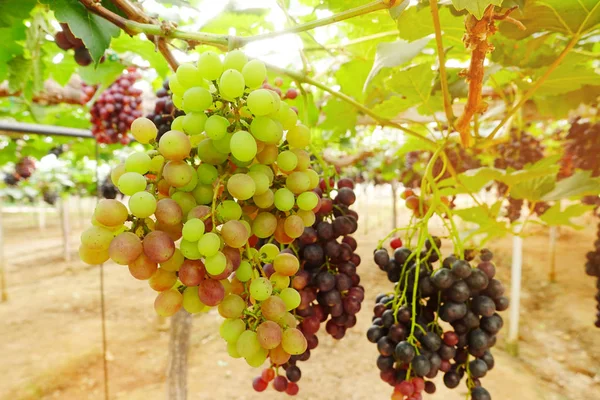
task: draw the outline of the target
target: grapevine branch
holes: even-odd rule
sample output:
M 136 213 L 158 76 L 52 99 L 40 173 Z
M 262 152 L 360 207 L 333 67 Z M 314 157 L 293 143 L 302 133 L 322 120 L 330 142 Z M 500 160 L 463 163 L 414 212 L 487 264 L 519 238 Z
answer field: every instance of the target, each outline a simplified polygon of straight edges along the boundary
M 62 103 L 71 104 L 82 104 L 82 94 L 81 81 L 77 80 L 70 81 L 65 87 L 62 87 L 56 82 L 50 79 L 44 82 L 44 90 L 34 95 L 32 99 L 32 102 L 45 105 L 53 105 Z M 21 92 L 11 92 L 7 81 L 4 82 L 0 83 L 0 97 L 16 97 L 21 95 Z
M 437 50 L 439 61 L 439 69 L 441 86 L 443 98 L 444 109 L 449 126 L 452 126 L 455 118 L 452 108 L 452 102 L 450 97 L 448 81 L 445 63 L 445 54 L 443 46 L 440 20 L 437 0 L 430 0 L 430 4 L 435 32 L 436 43 L 437 45 Z

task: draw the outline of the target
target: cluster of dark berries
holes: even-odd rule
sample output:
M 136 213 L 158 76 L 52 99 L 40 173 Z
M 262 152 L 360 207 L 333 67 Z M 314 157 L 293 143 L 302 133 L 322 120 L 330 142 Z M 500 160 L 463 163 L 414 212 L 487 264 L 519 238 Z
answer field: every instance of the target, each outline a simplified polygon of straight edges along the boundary
M 11 186 L 17 185 L 21 180 L 28 179 L 32 175 L 36 168 L 35 161 L 33 158 L 27 156 L 20 159 L 15 166 L 15 172 L 6 174 L 4 178 L 4 183 Z
M 53 189 L 47 188 L 43 188 L 45 189 L 42 191 L 43 201 L 50 205 L 55 205 L 59 197 L 57 192 Z
M 337 181 L 337 190 L 333 179 L 327 182 L 321 180 L 319 187 L 313 190 L 320 196 L 320 203 L 315 210 L 316 219 L 313 226 L 305 228 L 304 233 L 290 245 L 298 255 L 302 268 L 292 280 L 292 287 L 300 292 L 301 302 L 295 313 L 303 320 L 297 327 L 305 336 L 308 346 L 306 351 L 300 355 L 292 355 L 289 361 L 282 366 L 285 371 L 285 377 L 272 375 L 271 369 L 264 370 L 262 376 L 255 379 L 253 383 L 255 390 L 263 391 L 272 379 L 275 390 L 294 395 L 299 391 L 297 383 L 301 377 L 301 370 L 296 363 L 308 360 L 312 351 L 318 346 L 319 340 L 317 334 L 323 323 L 327 333 L 337 340 L 342 339 L 348 329 L 356 326 L 356 315 L 360 310 L 365 293 L 356 270 L 362 260 L 355 252 L 358 242 L 350 235 L 357 230 L 358 213 L 348 208 L 355 202 L 354 183 L 349 178 L 343 178 Z M 268 263 L 263 269 L 268 277 L 273 271 L 272 266 Z M 334 190 L 338 191 L 334 198 L 328 197 Z
M 185 114 L 184 112 L 176 108 L 172 102 L 171 93 L 168 80 L 164 81 L 162 86 L 156 93 L 157 98 L 153 112 L 147 115 L 146 118 L 150 119 L 156 126 L 158 130 L 156 141 L 160 140 L 163 134 L 171 130 L 171 125 L 174 119 Z
M 120 195 L 121 193 L 121 197 L 123 197 L 122 193 L 119 191 L 117 187 L 113 184 L 111 179 L 108 176 L 103 182 L 100 187 L 100 191 L 101 195 L 104 199 L 115 199 L 119 193 Z
M 415 188 L 420 187 L 423 176 L 423 171 L 419 171 L 417 167 L 421 165 L 420 161 L 424 161 L 427 157 L 427 152 L 413 151 L 412 152 L 408 152 L 405 156 L 404 168 L 402 168 L 399 178 L 399 180 L 403 185 L 404 187 L 411 188 Z
M 449 163 L 456 173 L 462 173 L 469 170 L 481 167 L 481 163 L 472 150 L 466 149 L 456 142 L 453 142 L 447 146 L 445 150 L 445 154 L 447 158 L 447 162 Z M 434 177 L 441 179 L 449 178 L 451 174 L 448 167 L 444 168 L 444 160 L 441 158 L 437 158 L 434 164 L 432 171 Z
M 81 95 L 81 104 L 84 104 L 91 100 L 97 90 L 97 86 L 87 85 L 86 83 L 82 82 L 81 87 L 82 92 Z
M 91 111 L 92 133 L 96 138 L 99 143 L 118 143 L 127 144 L 129 141 L 127 134 L 133 121 L 137 118 L 142 116 L 142 90 L 134 87 L 134 83 L 141 77 L 135 67 L 128 67 L 126 72 L 119 77 L 110 87 L 101 94 L 92 106 Z
M 263 83 L 262 87 L 276 92 L 282 100 L 288 99 L 293 100 L 297 98 L 298 94 L 298 90 L 292 87 L 288 88 L 284 93 L 281 88 L 283 85 L 283 79 L 277 76 L 274 80 L 274 85 L 269 84 L 267 79 Z
M 586 255 L 587 261 L 585 265 L 585 270 L 588 275 L 598 278 L 597 285 L 598 292 L 595 298 L 598 303 L 597 307 L 597 311 L 595 325 L 600 328 L 600 222 L 597 229 L 597 235 L 596 239 L 594 243 L 594 250 L 587 253 Z
M 81 66 L 89 66 L 93 61 L 90 53 L 81 39 L 76 37 L 72 32 L 67 23 L 60 23 L 62 30 L 56 33 L 54 39 L 58 47 L 66 51 L 72 49 L 74 50 L 74 58 L 77 64 Z M 100 62 L 104 62 L 104 57 L 101 58 Z
M 576 169 L 591 171 L 593 176 L 600 176 L 600 159 L 598 155 L 600 152 L 600 122 L 592 123 L 588 121 L 577 119 L 572 124 L 565 138 L 565 156 L 562 163 L 569 163 L 571 173 Z
M 437 270 L 434 265 L 440 258 L 441 241 L 437 238 L 427 241 L 425 249 L 417 252 L 405 247 L 396 248 L 391 257 L 386 249 L 379 249 L 374 252 L 374 259 L 379 268 L 388 273 L 388 278 L 395 283 L 395 294 L 379 295 L 376 300 L 372 325 L 367 332 L 367 340 L 377 344 L 379 355 L 377 361 L 381 379 L 394 387 L 393 400 L 421 400 L 423 393 L 434 393 L 437 387 L 431 379 L 443 372 L 443 383 L 449 388 L 456 388 L 465 376 L 472 400 L 491 400 L 489 392 L 481 386 L 481 380 L 495 365 L 490 349 L 496 342 L 496 335 L 503 326 L 503 320 L 496 312 L 507 310 L 509 303 L 508 298 L 504 296 L 504 285 L 494 278 L 496 268 L 492 262 L 493 253 L 486 249 L 480 251 L 478 264 L 474 269 L 469 262 L 475 260 L 476 252 L 468 249 L 461 260 L 453 254 L 445 258 Z M 453 328 L 445 331 L 438 322 L 438 318 Z

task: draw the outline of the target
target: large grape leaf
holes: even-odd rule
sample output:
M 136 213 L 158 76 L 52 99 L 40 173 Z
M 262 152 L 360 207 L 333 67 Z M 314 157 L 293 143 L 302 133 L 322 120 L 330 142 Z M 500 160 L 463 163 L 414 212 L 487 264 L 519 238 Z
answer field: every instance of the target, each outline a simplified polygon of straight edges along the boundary
M 28 17 L 30 12 L 37 3 L 37 0 L 2 0 L 0 10 L 0 28 L 8 28 L 18 23 L 22 23 L 22 21 Z M 6 44 L 4 41 L 2 45 Z
M 363 89 L 363 85 L 369 73 L 371 66 L 370 62 L 362 59 L 355 59 L 343 64 L 342 64 L 335 74 L 336 79 L 341 88 L 341 91 L 358 100 L 362 100 L 364 96 Z
M 493 35 L 490 40 L 494 46 L 494 50 L 490 56 L 492 61 L 507 66 L 515 66 L 521 68 L 540 68 L 550 65 L 558 56 L 560 49 L 552 40 L 555 35 L 547 34 L 536 37 L 528 38 L 517 41 L 512 40 L 502 35 Z
M 434 33 L 434 29 L 430 7 L 410 7 L 401 14 L 397 21 L 398 30 L 401 38 L 412 41 Z M 455 46 L 460 49 L 464 49 L 462 39 L 465 30 L 464 25 L 464 17 L 452 14 L 450 7 L 440 7 L 439 11 L 440 23 L 443 33 L 442 38 L 446 47 Z
M 600 179 L 591 177 L 591 171 L 578 171 L 577 173 L 556 183 L 556 185 L 553 190 L 545 194 L 542 198 L 542 200 L 547 201 L 578 198 L 589 195 L 600 195 Z
M 556 202 L 553 206 L 540 216 L 540 220 L 551 226 L 569 226 L 578 229 L 583 228 L 583 226 L 576 225 L 572 220 L 572 219 L 580 216 L 593 209 L 594 205 L 574 204 L 568 206 L 562 211 L 560 202 Z
M 585 61 L 584 57 L 577 55 L 569 57 L 558 66 L 548 77 L 537 90 L 536 94 L 540 96 L 549 96 L 563 94 L 580 88 L 586 85 L 592 86 L 596 86 L 600 85 L 600 75 L 594 67 Z M 534 79 L 539 79 L 545 73 L 547 69 L 541 69 L 536 72 Z
M 119 36 L 120 30 L 117 26 L 100 17 L 89 12 L 82 3 L 76 0 L 42 0 L 47 3 L 54 12 L 56 17 L 60 22 L 67 23 L 75 36 L 82 39 L 89 51 L 94 61 L 98 63 L 100 59 L 104 54 L 105 50 L 110 46 L 111 38 Z
M 533 202 L 541 201 L 542 197 L 553 190 L 555 186 L 555 181 L 556 177 L 552 173 L 551 175 L 541 176 L 526 180 L 518 183 L 511 187 L 510 196 L 516 199 L 524 199 Z
M 356 125 L 357 113 L 356 108 L 347 102 L 336 99 L 330 99 L 321 111 L 325 114 L 325 120 L 318 126 L 322 129 L 331 131 L 339 135 L 346 133 L 348 131 L 354 131 Z
M 33 94 L 32 85 L 32 81 L 29 79 L 32 71 L 32 60 L 21 55 L 14 58 L 7 63 L 8 71 L 8 85 L 10 92 L 16 92 L 23 91 L 23 95 L 30 100 Z
M 460 11 L 465 10 L 472 14 L 478 19 L 482 19 L 485 9 L 490 5 L 500 6 L 504 0 L 452 0 L 452 3 L 456 9 Z
M 113 83 L 116 79 L 123 71 L 125 67 L 124 65 L 118 62 L 114 62 L 106 61 L 106 62 L 99 64 L 97 68 L 92 65 L 84 67 L 79 67 L 78 73 L 87 84 L 92 85 L 100 84 L 106 87 Z
M 589 86 L 585 85 L 579 89 L 558 95 L 554 96 L 535 96 L 535 102 L 536 108 L 539 114 L 543 116 L 549 116 L 556 120 L 559 119 L 566 119 L 569 115 L 569 111 L 574 110 L 582 104 L 593 104 L 600 95 L 600 86 Z
M 477 169 L 469 170 L 458 175 L 457 179 L 453 177 L 444 180 L 438 185 L 443 188 L 441 193 L 444 195 L 454 195 L 462 193 L 474 193 L 478 192 L 494 180 L 499 180 L 503 178 L 505 174 L 504 170 L 488 167 L 483 167 Z
M 5 27 L 0 28 L 0 43 L 3 43 L 0 47 L 0 82 L 6 79 L 8 72 L 8 62 L 15 57 L 23 54 L 24 50 L 23 42 L 26 38 L 26 26 L 21 22 L 19 23 L 15 23 L 13 26 L 4 28 Z

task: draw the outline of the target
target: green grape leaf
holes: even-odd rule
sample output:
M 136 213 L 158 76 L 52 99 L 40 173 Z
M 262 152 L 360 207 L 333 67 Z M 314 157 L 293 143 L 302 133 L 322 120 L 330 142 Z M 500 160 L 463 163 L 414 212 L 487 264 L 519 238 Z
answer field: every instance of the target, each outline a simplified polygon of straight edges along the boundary
M 336 79 L 341 88 L 342 92 L 360 101 L 364 98 L 363 83 L 367 78 L 371 66 L 367 60 L 355 59 L 346 63 L 342 64 L 335 74 Z
M 0 81 L 5 80 L 8 74 L 8 63 L 15 57 L 22 55 L 24 51 L 24 48 L 22 43 L 26 38 L 26 26 L 21 22 L 19 22 L 10 27 L 5 28 L 0 26 L 0 43 L 3 43 L 0 47 Z
M 118 53 L 122 53 L 131 52 L 139 55 L 151 65 L 163 79 L 169 74 L 170 70 L 169 66 L 162 54 L 156 50 L 156 47 L 148 40 L 144 40 L 138 37 L 131 37 L 123 32 L 119 37 L 112 40 L 111 45 L 111 49 Z
M 31 59 L 28 59 L 23 56 L 17 56 L 8 63 L 8 84 L 10 92 L 18 92 L 22 90 L 28 99 L 31 99 L 31 93 L 26 93 L 31 91 L 31 85 L 32 83 L 29 78 L 32 72 L 32 63 Z
M 505 222 L 500 220 L 497 218 L 502 202 L 499 201 L 491 206 L 484 204 L 483 205 L 464 209 L 456 209 L 452 211 L 453 215 L 458 216 L 466 222 L 473 223 L 479 227 L 468 232 L 468 238 L 472 238 L 479 235 L 484 235 L 484 241 L 490 240 L 492 238 L 504 236 L 506 234 L 510 233 L 510 230 Z
M 330 99 L 322 109 L 322 111 L 325 115 L 325 120 L 318 126 L 324 130 L 330 130 L 337 134 L 343 134 L 349 131 L 354 131 L 358 114 L 355 107 L 344 101 L 336 99 Z
M 576 229 L 580 229 L 584 226 L 576 225 L 571 219 L 581 216 L 595 207 L 593 205 L 575 204 L 569 205 L 562 211 L 560 202 L 557 202 L 543 214 L 538 218 L 550 226 L 569 226 Z
M 428 36 L 411 42 L 407 42 L 403 40 L 399 40 L 394 42 L 383 42 L 378 44 L 375 59 L 371 70 L 364 84 L 363 91 L 366 91 L 367 88 L 372 79 L 380 72 L 382 68 L 389 68 L 396 67 L 411 60 L 419 54 L 427 45 L 431 40 L 433 36 Z
M 500 6 L 504 0 L 452 0 L 452 3 L 458 11 L 466 10 L 480 20 L 482 19 L 486 8 L 490 5 Z
M 535 96 L 534 98 L 537 110 L 541 115 L 550 117 L 556 120 L 559 119 L 565 119 L 569 117 L 569 111 L 576 109 L 582 104 L 593 104 L 600 94 L 600 86 L 591 86 L 585 85 L 579 89 L 555 96 Z
M 579 57 L 573 57 L 573 59 L 564 62 L 555 69 L 542 84 L 535 93 L 539 96 L 558 95 L 578 89 L 586 85 L 595 86 L 600 85 L 600 75 L 593 66 L 584 64 Z M 534 79 L 539 79 L 546 71 L 546 69 L 536 71 Z M 600 94 L 600 91 L 595 94 Z
M 498 180 L 510 186 L 516 185 L 523 182 L 538 178 L 544 178 L 548 176 L 552 176 L 555 177 L 558 172 L 560 167 L 558 163 L 561 157 L 560 155 L 554 155 L 543 159 L 534 164 L 528 165 L 523 169 L 518 171 L 514 171 L 508 170 L 503 177 L 499 178 Z
M 0 165 L 4 165 L 10 162 L 17 162 L 17 153 L 16 151 L 17 145 L 16 141 L 12 140 L 6 140 L 6 138 L 2 138 L 5 140 L 0 140 Z
M 434 33 L 434 28 L 430 8 L 428 7 L 411 7 L 404 11 L 397 20 L 397 25 L 400 37 L 406 40 L 413 41 Z M 465 32 L 464 21 L 464 16 L 457 15 L 453 14 L 450 7 L 441 6 L 439 9 L 440 23 L 443 33 L 442 37 L 445 47 L 454 46 L 462 51 L 464 48 L 462 38 Z
M 438 185 L 444 188 L 444 195 L 452 195 L 462 193 L 474 193 L 478 192 L 493 181 L 503 179 L 505 174 L 503 170 L 487 167 L 483 167 L 477 169 L 469 170 L 463 173 L 457 175 L 457 179 L 453 178 L 453 177 L 445 179 Z
M 89 50 L 93 60 L 97 64 L 103 55 L 106 49 L 110 46 L 111 38 L 119 36 L 120 30 L 117 26 L 106 20 L 88 11 L 83 4 L 76 0 L 44 0 L 54 12 L 58 21 L 68 24 L 75 37 L 81 38 L 85 45 Z
M 591 178 L 591 171 L 578 171 L 575 174 L 556 183 L 556 185 L 553 190 L 545 194 L 541 199 L 544 201 L 552 201 L 566 199 L 574 199 L 589 195 L 600 195 L 600 178 Z
M 28 17 L 31 11 L 37 3 L 37 0 L 2 0 L 2 8 L 0 8 L 0 28 L 9 28 L 20 22 Z M 4 46 L 7 42 L 2 42 Z
M 555 186 L 555 175 L 549 175 L 532 178 L 518 183 L 511 187 L 510 192 L 510 197 L 517 199 L 524 199 L 533 202 L 541 201 L 542 197 L 553 190 Z
M 96 67 L 92 65 L 85 67 L 79 67 L 78 73 L 85 82 L 90 85 L 94 85 L 99 84 L 107 87 L 115 81 L 118 76 L 122 73 L 125 67 L 124 65 L 118 62 L 113 62 L 107 61 L 100 64 Z

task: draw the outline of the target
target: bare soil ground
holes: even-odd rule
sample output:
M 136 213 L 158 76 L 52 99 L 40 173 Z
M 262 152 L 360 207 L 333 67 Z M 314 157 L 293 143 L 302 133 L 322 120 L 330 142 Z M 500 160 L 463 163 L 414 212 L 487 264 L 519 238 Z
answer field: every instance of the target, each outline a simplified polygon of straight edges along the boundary
M 19 216 L 5 214 L 4 223 L 6 263 L 10 300 L 0 304 L 0 372 L 0 400 L 58 399 L 65 400 L 104 399 L 104 388 L 101 343 L 99 268 L 85 265 L 77 259 L 76 251 L 80 229 L 77 220 L 73 222 L 71 240 L 73 251 L 71 263 L 63 260 L 58 218 L 49 216 L 47 229 L 42 232 Z M 496 400 L 561 400 L 600 399 L 600 330 L 593 327 L 595 308 L 595 282 L 583 272 L 585 253 L 593 246 L 595 221 L 589 219 L 583 231 L 562 230 L 557 249 L 558 283 L 548 284 L 549 259 L 547 231 L 536 227 L 525 240 L 520 355 L 514 358 L 505 352 L 505 328 L 495 349 L 496 367 L 482 380 Z M 368 204 L 363 195 L 358 206 L 362 221 L 357 235 L 363 262 L 359 268 L 367 296 L 356 327 L 339 343 L 321 333 L 321 343 L 308 361 L 300 365 L 303 373 L 298 399 L 389 399 L 391 388 L 379 380 L 375 361 L 377 354 L 375 347 L 363 335 L 370 323 L 373 300 L 377 293 L 390 290 L 391 285 L 371 261 L 372 250 L 391 225 L 389 208 L 385 207 L 385 197 L 371 196 Z M 134 280 L 123 267 L 108 262 L 104 267 L 109 370 L 110 399 L 145 400 L 164 399 L 168 332 L 155 316 L 152 306 L 155 295 L 146 283 Z M 280 399 L 285 396 L 270 390 L 259 395 L 251 389 L 251 380 L 261 370 L 253 370 L 242 361 L 229 358 L 218 334 L 220 316 L 212 312 L 194 317 L 189 370 L 189 399 Z M 495 251 L 499 277 L 510 287 L 511 240 L 506 238 L 488 245 Z M 453 400 L 465 399 L 465 390 L 447 390 L 439 383 L 438 393 L 430 398 Z

